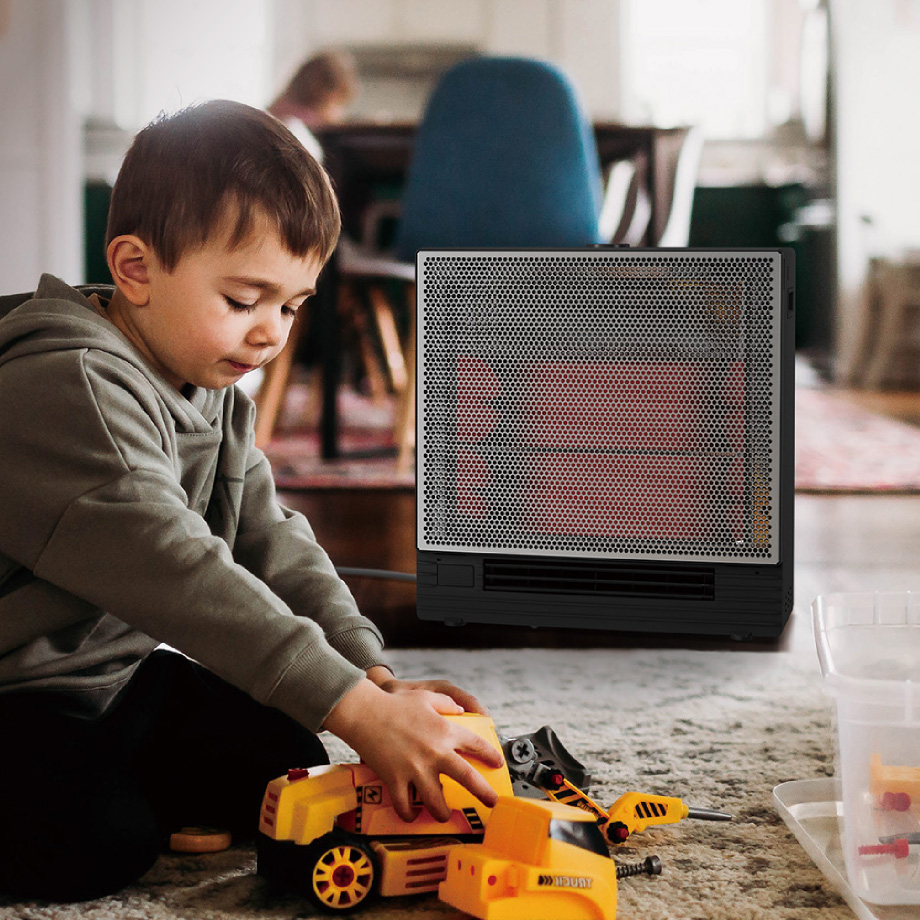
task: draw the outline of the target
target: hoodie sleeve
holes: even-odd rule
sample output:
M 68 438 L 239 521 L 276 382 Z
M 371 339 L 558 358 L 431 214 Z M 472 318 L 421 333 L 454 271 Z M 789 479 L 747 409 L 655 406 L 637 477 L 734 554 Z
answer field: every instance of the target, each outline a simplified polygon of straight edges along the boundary
M 349 589 L 336 572 L 326 552 L 319 544 L 307 519 L 301 514 L 279 505 L 269 462 L 261 451 L 253 447 L 250 451 L 242 497 L 239 525 L 233 551 L 235 558 L 248 569 L 258 575 L 296 614 L 308 617 L 320 625 L 330 645 L 358 667 L 365 669 L 384 663 L 382 637 L 374 624 L 360 613 Z
M 42 579 L 98 607 L 157 640 L 177 648 L 260 701 L 284 711 L 309 728 L 317 731 L 337 701 L 364 677 L 363 670 L 330 644 L 319 624 L 295 613 L 266 583 L 235 561 L 226 542 L 212 535 L 203 517 L 189 508 L 170 449 L 171 431 L 162 408 L 141 372 L 109 356 L 73 349 L 19 357 L 0 366 L 0 430 L 3 440 L 0 486 L 0 550 Z

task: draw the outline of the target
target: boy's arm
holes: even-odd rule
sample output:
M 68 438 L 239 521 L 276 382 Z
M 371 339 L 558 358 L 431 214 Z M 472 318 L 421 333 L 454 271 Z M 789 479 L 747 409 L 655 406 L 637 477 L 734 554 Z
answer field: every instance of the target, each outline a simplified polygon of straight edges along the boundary
M 298 615 L 308 617 L 321 626 L 329 644 L 357 666 L 366 669 L 383 664 L 383 640 L 376 626 L 360 613 L 348 587 L 336 572 L 326 552 L 318 543 L 307 518 L 278 504 L 270 464 L 262 452 L 253 447 L 250 451 L 243 488 L 239 523 L 233 553 L 235 559 L 267 584 Z
M 171 457 L 173 433 L 141 372 L 103 362 L 89 374 L 84 367 L 94 353 L 71 351 L 12 361 L 0 368 L 0 430 L 3 434 L 3 474 L 0 479 L 0 551 L 42 579 L 99 608 L 76 604 L 74 616 L 86 618 L 103 611 L 188 655 L 261 702 L 280 709 L 317 731 L 330 711 L 349 690 L 366 679 L 365 671 L 330 646 L 318 624 L 296 615 L 266 584 L 235 562 L 225 541 L 212 535 L 202 516 L 189 508 Z M 210 431 L 187 435 L 210 438 Z

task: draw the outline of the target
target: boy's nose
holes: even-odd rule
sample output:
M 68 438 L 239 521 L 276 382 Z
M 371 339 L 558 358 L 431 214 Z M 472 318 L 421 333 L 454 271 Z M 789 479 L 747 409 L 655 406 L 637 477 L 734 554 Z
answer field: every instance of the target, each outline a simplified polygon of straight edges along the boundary
M 285 326 L 280 314 L 271 313 L 270 315 L 262 316 L 256 324 L 251 328 L 249 338 L 251 342 L 263 346 L 276 346 L 284 340 Z

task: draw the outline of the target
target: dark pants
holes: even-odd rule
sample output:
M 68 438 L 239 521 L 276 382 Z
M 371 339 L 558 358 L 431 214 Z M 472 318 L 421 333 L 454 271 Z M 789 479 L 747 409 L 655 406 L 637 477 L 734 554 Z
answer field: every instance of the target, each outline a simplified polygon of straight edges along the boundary
M 136 880 L 153 865 L 172 831 L 181 826 L 204 825 L 230 829 L 237 839 L 255 837 L 261 799 L 267 782 L 291 768 L 329 762 L 319 738 L 283 714 L 258 703 L 198 665 L 177 654 L 162 650 L 153 653 L 139 668 L 120 701 L 104 719 L 94 722 L 57 714 L 42 693 L 0 695 L 0 896 L 64 901 L 89 899 L 112 893 Z

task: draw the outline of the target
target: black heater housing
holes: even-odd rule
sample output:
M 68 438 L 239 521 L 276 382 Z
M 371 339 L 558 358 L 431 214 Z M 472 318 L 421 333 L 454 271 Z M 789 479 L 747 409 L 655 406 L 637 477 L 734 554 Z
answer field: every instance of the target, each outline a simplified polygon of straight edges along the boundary
M 423 250 L 417 257 L 417 608 L 422 620 L 768 638 L 781 633 L 793 606 L 794 260 L 789 249 L 629 249 L 601 247 L 575 250 Z

